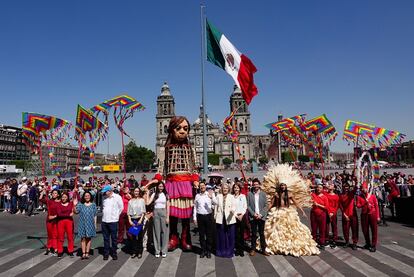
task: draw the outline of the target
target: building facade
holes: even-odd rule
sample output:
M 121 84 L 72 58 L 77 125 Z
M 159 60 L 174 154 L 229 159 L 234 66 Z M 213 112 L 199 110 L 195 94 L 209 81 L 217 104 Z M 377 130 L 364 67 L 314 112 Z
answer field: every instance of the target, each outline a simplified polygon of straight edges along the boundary
M 247 160 L 253 159 L 257 160 L 263 156 L 269 158 L 279 155 L 273 151 L 275 139 L 272 134 L 264 135 L 251 135 L 251 126 L 250 113 L 247 105 L 242 96 L 241 90 L 235 85 L 229 100 L 229 113 L 237 108 L 233 121 L 233 124 L 239 133 L 239 148 L 242 159 Z M 175 101 L 168 85 L 165 82 L 161 88 L 161 93 L 157 98 L 156 130 L 156 150 L 157 164 L 160 165 L 164 158 L 164 146 L 168 133 L 168 125 L 171 118 L 175 116 Z M 229 158 L 235 163 L 239 158 L 236 147 L 226 135 L 223 130 L 223 126 L 212 122 L 206 114 L 207 125 L 207 148 L 208 154 L 216 154 L 220 155 L 220 165 L 224 158 Z M 202 167 L 203 153 L 203 108 L 201 105 L 199 117 L 191 124 L 190 133 L 190 141 L 195 152 L 195 157 L 197 166 Z
M 8 164 L 12 161 L 21 160 L 29 160 L 30 156 L 29 150 L 23 142 L 22 129 L 20 128 L 0 124 L 0 164 Z

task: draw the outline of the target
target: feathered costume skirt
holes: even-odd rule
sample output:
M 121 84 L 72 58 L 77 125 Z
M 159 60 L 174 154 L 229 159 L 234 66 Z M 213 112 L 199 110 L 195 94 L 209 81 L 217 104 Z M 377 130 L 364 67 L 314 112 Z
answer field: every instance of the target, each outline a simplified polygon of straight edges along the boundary
M 317 247 L 317 243 L 312 239 L 311 233 L 308 227 L 301 223 L 298 213 L 295 207 L 287 207 L 278 209 L 273 208 L 269 211 L 267 219 L 265 223 L 265 228 L 264 232 L 267 246 L 266 251 L 272 254 L 279 254 L 290 255 L 298 257 L 319 254 L 320 252 Z

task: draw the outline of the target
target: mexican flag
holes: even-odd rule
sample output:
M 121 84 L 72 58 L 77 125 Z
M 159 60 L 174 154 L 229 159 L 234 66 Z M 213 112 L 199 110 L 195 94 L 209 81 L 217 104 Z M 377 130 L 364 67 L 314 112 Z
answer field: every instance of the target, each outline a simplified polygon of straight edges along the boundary
M 207 53 L 207 60 L 226 71 L 230 75 L 231 75 L 238 87 L 241 89 L 244 100 L 249 104 L 254 96 L 258 95 L 258 90 L 254 83 L 253 75 L 257 70 L 254 65 L 248 57 L 240 53 L 226 37 L 207 20 L 206 29 Z

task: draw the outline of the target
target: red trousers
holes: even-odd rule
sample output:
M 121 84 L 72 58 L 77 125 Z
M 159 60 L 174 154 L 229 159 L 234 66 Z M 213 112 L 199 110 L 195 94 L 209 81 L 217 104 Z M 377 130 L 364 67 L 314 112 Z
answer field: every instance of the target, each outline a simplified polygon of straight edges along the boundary
M 350 228 L 352 231 L 352 238 L 353 244 L 357 244 L 359 235 L 358 232 L 358 217 L 355 211 L 353 215 L 354 216 L 351 216 L 349 221 L 346 221 L 344 216 L 342 216 L 342 227 L 343 231 L 344 239 L 346 243 L 349 243 L 349 234 Z
M 316 212 L 312 209 L 310 214 L 311 222 L 311 226 L 313 239 L 317 242 L 317 235 L 319 232 L 319 242 L 320 246 L 325 244 L 326 232 L 326 216 L 327 216 L 326 212 Z
M 337 214 L 333 214 L 333 216 L 331 217 L 329 217 L 329 223 L 327 223 L 326 228 L 326 236 L 325 241 L 329 240 L 329 235 L 330 227 L 331 227 L 333 235 L 333 242 L 335 242 L 338 240 L 338 236 L 337 219 Z
M 121 213 L 119 217 L 118 228 L 118 232 L 117 243 L 123 243 L 124 237 L 124 235 L 126 232 L 128 237 L 128 233 L 127 232 L 130 227 L 129 221 L 127 213 Z
M 67 237 L 68 243 L 68 252 L 71 253 L 74 251 L 74 224 L 73 219 L 59 219 L 58 222 L 58 236 L 57 247 L 58 253 L 63 253 L 63 247 L 65 236 L 65 232 Z
M 361 214 L 361 222 L 362 230 L 366 243 L 367 244 L 373 246 L 371 247 L 376 247 L 377 241 L 378 231 L 377 218 L 376 214 L 367 214 L 363 213 L 365 214 Z M 370 239 L 369 229 L 371 229 L 372 237 L 372 243 Z
M 47 234 L 47 248 L 49 249 L 54 248 L 52 249 L 57 250 L 58 229 L 56 220 L 51 221 L 47 220 L 46 222 Z

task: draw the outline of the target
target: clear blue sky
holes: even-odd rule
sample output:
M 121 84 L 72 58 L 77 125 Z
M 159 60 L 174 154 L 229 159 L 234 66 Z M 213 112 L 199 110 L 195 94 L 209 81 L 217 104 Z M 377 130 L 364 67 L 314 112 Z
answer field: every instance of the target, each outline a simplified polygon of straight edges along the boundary
M 77 103 L 88 107 L 125 92 L 142 102 L 148 109 L 138 113 L 126 123 L 125 128 L 139 144 L 155 149 L 155 126 L 156 98 L 164 81 L 168 82 L 176 102 L 176 113 L 186 115 L 193 122 L 199 114 L 200 96 L 200 1 L 86 1 L 82 0 L 60 1 L 0 1 L 0 92 L 1 98 L 0 123 L 21 126 L 21 111 L 30 111 L 53 115 L 74 121 Z M 351 151 L 341 138 L 345 119 L 353 119 L 406 133 L 409 139 L 414 139 L 412 106 L 414 102 L 414 1 L 407 0 L 393 1 L 308 1 L 240 1 L 207 1 L 207 18 L 225 34 L 236 47 L 254 62 L 258 69 L 255 78 L 259 93 L 250 106 L 253 134 L 264 134 L 269 131 L 262 125 L 275 120 L 279 111 L 288 116 L 304 113 L 311 117 L 326 113 L 341 134 L 331 148 L 338 151 Z M 233 84 L 231 77 L 217 67 L 206 62 L 205 80 L 207 111 L 213 122 L 220 122 L 228 115 L 229 99 Z M 120 152 L 120 137 L 112 120 L 110 127 L 110 152 Z M 108 145 L 105 141 L 98 150 L 105 153 Z

